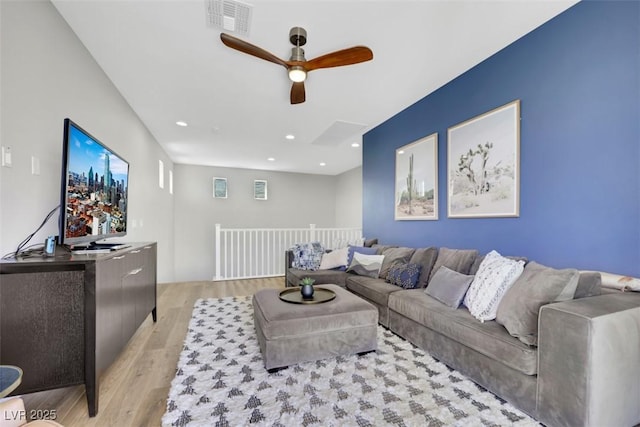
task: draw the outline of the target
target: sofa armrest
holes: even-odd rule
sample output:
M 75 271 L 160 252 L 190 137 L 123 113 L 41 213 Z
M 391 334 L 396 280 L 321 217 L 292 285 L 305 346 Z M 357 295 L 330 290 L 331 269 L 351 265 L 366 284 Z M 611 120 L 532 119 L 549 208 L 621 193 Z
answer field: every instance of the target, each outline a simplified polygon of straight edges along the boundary
M 601 426 L 606 425 L 629 426 L 640 423 L 640 335 L 640 294 L 619 293 L 586 298 L 543 306 L 540 310 L 539 323 L 537 418 L 545 424 L 552 426 Z
M 285 253 L 285 286 L 289 286 L 289 268 L 291 268 L 293 263 L 294 255 L 292 250 L 286 250 Z

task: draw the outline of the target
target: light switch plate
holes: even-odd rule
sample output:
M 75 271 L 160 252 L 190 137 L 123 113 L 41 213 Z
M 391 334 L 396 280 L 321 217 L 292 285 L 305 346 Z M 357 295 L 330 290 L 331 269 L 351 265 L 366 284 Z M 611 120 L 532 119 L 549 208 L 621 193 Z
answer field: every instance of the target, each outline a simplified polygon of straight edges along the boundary
M 32 175 L 40 175 L 40 161 L 38 157 L 33 156 L 31 157 Z
M 12 167 L 11 147 L 8 147 L 2 146 L 1 150 L 2 154 L 2 166 L 5 167 Z

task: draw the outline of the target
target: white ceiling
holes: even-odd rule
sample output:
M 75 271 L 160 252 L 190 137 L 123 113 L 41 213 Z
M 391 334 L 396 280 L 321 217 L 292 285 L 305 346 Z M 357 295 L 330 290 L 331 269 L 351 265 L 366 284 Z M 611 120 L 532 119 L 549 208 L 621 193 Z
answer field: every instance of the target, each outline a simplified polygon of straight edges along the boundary
M 289 104 L 290 83 L 283 67 L 225 47 L 219 39 L 220 30 L 207 25 L 205 0 L 52 0 L 54 5 L 143 122 L 175 163 L 244 168 L 335 175 L 361 165 L 361 148 L 350 147 L 353 142 L 360 142 L 362 134 L 404 109 L 569 7 L 577 1 L 511 0 L 345 1 L 311 0 L 282 1 L 248 0 L 253 7 L 250 33 L 246 40 L 284 59 L 290 56 L 289 28 L 302 25 L 308 32 L 308 41 L 304 47 L 307 59 L 356 45 L 369 46 L 375 55 L 372 61 L 350 66 L 313 71 L 306 82 L 307 102 L 297 105 Z M 357 134 L 330 138 L 323 137 L 324 144 L 313 143 L 328 129 L 353 128 L 349 126 L 336 127 L 336 121 L 363 125 Z M 189 127 L 177 127 L 177 120 L 187 121 Z M 295 135 L 295 141 L 285 140 L 287 134 Z

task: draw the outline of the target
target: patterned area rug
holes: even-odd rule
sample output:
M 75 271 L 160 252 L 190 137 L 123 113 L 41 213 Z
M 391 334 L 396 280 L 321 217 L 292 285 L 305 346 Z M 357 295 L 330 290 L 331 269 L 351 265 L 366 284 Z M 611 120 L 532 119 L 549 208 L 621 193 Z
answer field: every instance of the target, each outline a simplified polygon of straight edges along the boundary
M 376 352 L 298 364 L 271 374 L 265 371 L 253 325 L 251 296 L 215 299 L 201 299 L 196 302 L 174 380 L 168 397 L 167 410 L 162 420 L 163 426 L 231 426 L 254 425 L 277 426 L 379 426 L 384 425 L 407 426 L 538 426 L 536 422 L 520 411 L 433 358 L 413 345 L 381 327 L 378 332 L 379 348 Z

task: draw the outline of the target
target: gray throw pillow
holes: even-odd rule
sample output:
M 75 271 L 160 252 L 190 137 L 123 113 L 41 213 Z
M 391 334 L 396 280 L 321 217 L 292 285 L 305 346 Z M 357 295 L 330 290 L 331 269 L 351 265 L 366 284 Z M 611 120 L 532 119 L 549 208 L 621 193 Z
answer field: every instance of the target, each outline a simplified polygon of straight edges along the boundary
M 421 264 L 421 271 L 416 288 L 426 288 L 430 275 L 438 254 L 438 251 L 436 247 L 430 247 L 426 248 L 417 248 L 408 263 Z
M 381 254 L 384 255 L 384 260 L 379 274 L 379 278 L 386 280 L 390 269 L 394 264 L 407 264 L 415 251 L 415 248 L 400 247 L 395 248 L 389 248 L 384 250 Z
M 460 305 L 468 289 L 474 278 L 472 275 L 465 275 L 452 270 L 442 265 L 435 273 L 424 293 L 427 294 L 448 306 L 457 309 Z
M 575 299 L 594 296 L 601 295 L 602 291 L 601 287 L 602 281 L 600 272 L 581 272 L 579 278 L 577 286 L 575 293 L 574 298 Z
M 466 275 L 468 274 L 473 263 L 478 254 L 478 250 L 456 249 L 451 249 L 443 247 L 439 249 L 437 258 L 430 275 L 429 284 L 435 273 L 441 266 L 445 266 L 452 270 Z
M 498 306 L 496 322 L 504 326 L 510 334 L 528 345 L 536 346 L 538 335 L 538 314 L 541 307 L 546 304 L 573 299 L 580 273 L 574 269 L 557 270 L 531 261 L 525 267 L 523 272 L 513 285 L 506 293 Z

